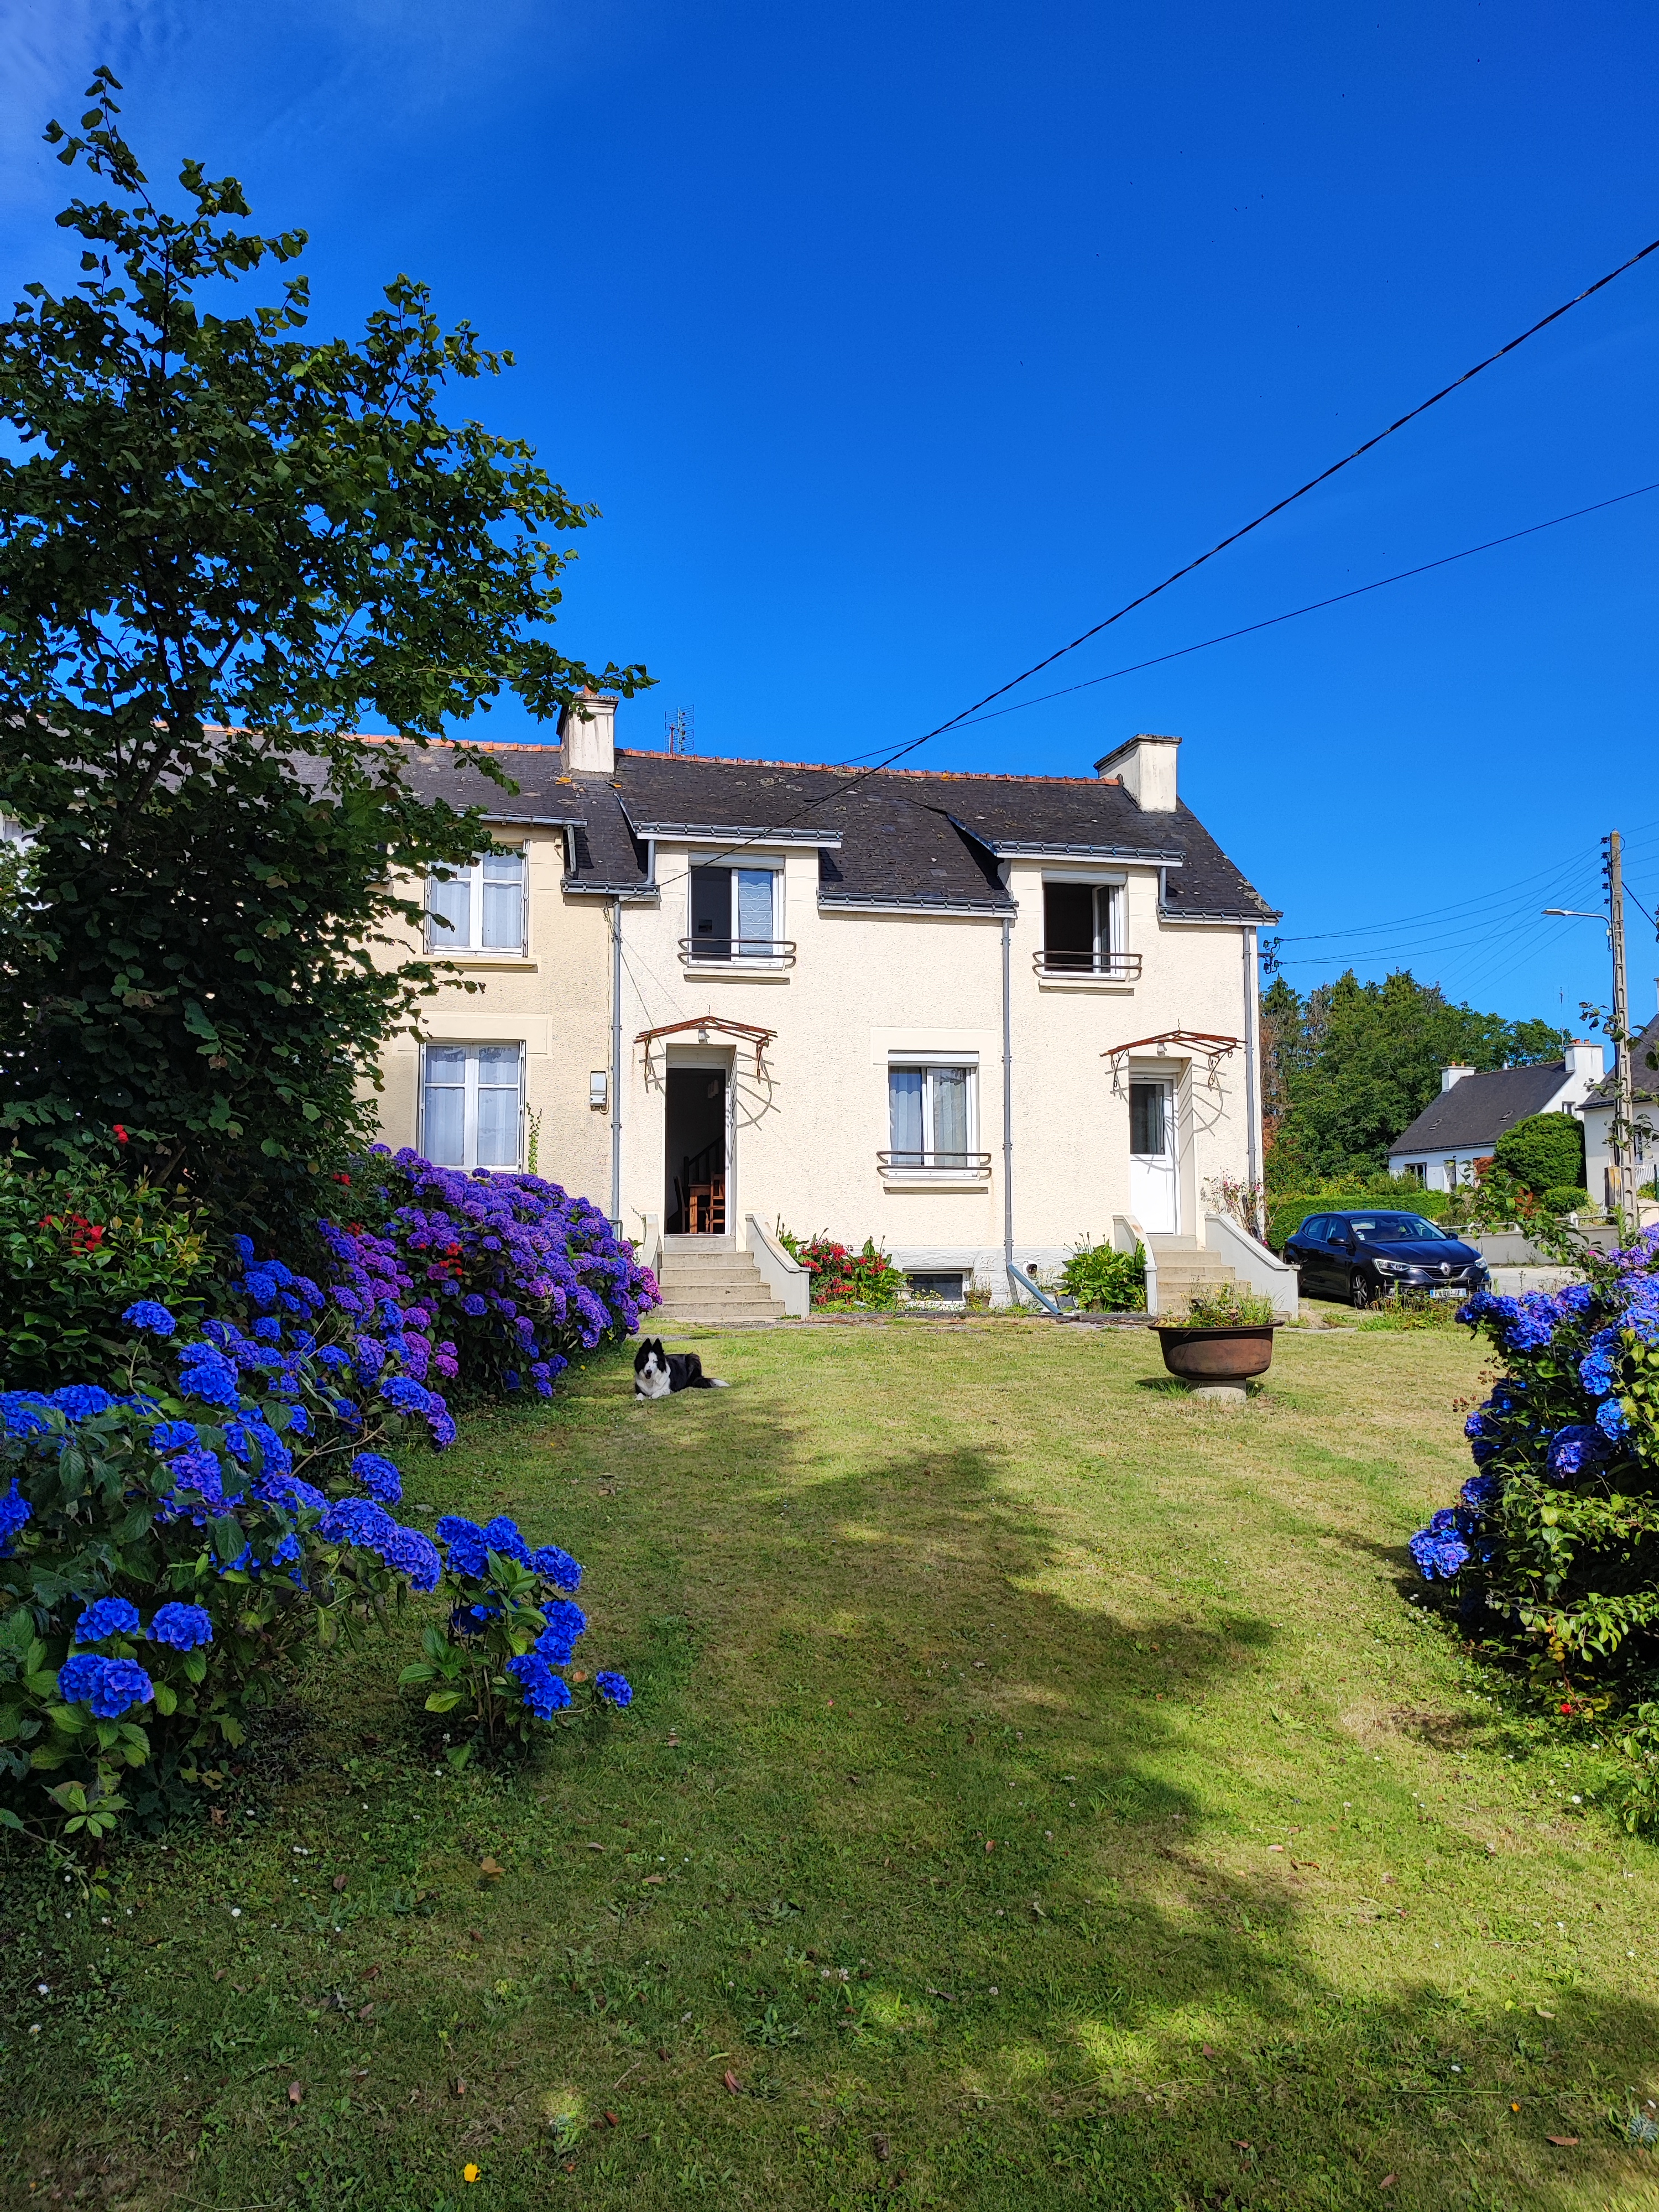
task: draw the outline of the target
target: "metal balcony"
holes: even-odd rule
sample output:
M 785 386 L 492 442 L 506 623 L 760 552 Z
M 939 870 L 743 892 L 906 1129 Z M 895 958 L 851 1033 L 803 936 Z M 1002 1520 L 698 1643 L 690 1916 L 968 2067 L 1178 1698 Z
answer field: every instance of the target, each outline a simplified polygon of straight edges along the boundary
M 1046 948 L 1036 951 L 1033 960 L 1034 971 L 1044 978 L 1070 978 L 1133 981 L 1141 976 L 1142 955 L 1133 952 L 1095 953 Z

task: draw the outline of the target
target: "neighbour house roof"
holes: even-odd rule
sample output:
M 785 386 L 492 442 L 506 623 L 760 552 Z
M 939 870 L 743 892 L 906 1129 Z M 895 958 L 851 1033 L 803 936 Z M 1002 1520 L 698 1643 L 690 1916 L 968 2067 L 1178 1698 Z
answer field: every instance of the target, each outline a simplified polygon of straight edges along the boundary
M 574 858 L 566 888 L 575 892 L 653 896 L 646 842 L 648 838 L 731 840 L 731 863 L 740 864 L 744 844 L 817 848 L 823 908 L 892 907 L 1000 915 L 1014 910 L 998 861 L 1032 856 L 1108 867 L 1123 862 L 1158 865 L 1166 871 L 1162 908 L 1165 920 L 1258 924 L 1279 919 L 1184 805 L 1169 813 L 1145 813 L 1116 780 L 963 775 L 681 756 L 619 749 L 612 776 L 563 775 L 561 751 L 551 744 L 487 747 L 520 788 L 516 798 L 498 791 L 443 744 L 434 744 L 410 757 L 415 787 L 459 805 L 481 805 L 495 823 L 571 823 Z
M 1644 1103 L 1659 1103 L 1659 1015 L 1656 1016 L 1630 1044 L 1633 1101 Z M 1616 1068 L 1589 1090 L 1584 1103 L 1587 1107 L 1611 1106 L 1615 1103 Z
M 1528 1116 L 1547 1110 L 1568 1079 L 1565 1062 L 1519 1066 L 1466 1076 L 1437 1096 L 1389 1147 L 1390 1157 L 1417 1151 L 1490 1150 L 1502 1133 Z

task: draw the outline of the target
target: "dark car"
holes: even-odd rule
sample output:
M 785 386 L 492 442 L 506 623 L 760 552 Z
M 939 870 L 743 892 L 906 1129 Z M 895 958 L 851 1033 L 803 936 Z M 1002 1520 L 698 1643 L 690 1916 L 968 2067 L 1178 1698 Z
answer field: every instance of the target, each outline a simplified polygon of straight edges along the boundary
M 1354 1210 L 1309 1216 L 1285 1244 L 1284 1257 L 1297 1268 L 1301 1290 L 1305 1295 L 1344 1299 L 1360 1309 L 1397 1289 L 1462 1297 L 1486 1286 L 1489 1271 L 1478 1250 L 1416 1213 L 1388 1210 Z

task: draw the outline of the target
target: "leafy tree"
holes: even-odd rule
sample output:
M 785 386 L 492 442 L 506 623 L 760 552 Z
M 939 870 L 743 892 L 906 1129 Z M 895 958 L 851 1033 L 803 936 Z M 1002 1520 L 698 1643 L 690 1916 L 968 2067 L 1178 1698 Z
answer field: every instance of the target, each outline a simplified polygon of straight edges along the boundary
M 1506 1171 L 1528 1190 L 1540 1195 L 1557 1187 L 1583 1188 L 1584 1179 L 1585 1152 L 1583 1125 L 1574 1115 L 1557 1112 L 1535 1115 L 1517 1123 L 1497 1139 L 1493 1156 L 1496 1165 Z
M 1352 970 L 1302 997 L 1280 977 L 1263 997 L 1264 1095 L 1283 1100 L 1267 1162 L 1267 1181 L 1277 1190 L 1304 1187 L 1310 1179 L 1364 1174 L 1384 1169 L 1390 1144 L 1439 1091 L 1442 1066 L 1463 1064 L 1481 1071 L 1559 1058 L 1567 1034 L 1541 1021 L 1515 1022 L 1449 1002 L 1437 986 L 1419 984 L 1408 971 L 1397 971 L 1380 983 L 1360 983 Z
M 508 690 L 545 717 L 588 686 L 628 695 L 649 680 L 638 667 L 589 669 L 548 641 L 568 552 L 556 540 L 592 518 L 541 470 L 529 445 L 439 416 L 443 387 L 500 374 L 512 356 L 484 350 L 469 325 L 441 330 L 422 285 L 398 276 L 356 343 L 306 336 L 307 280 L 286 275 L 277 301 L 240 313 L 229 288 L 269 264 L 293 264 L 306 234 L 255 234 L 239 184 L 183 163 L 184 215 L 161 207 L 114 123 L 116 79 L 99 70 L 78 136 L 52 124 L 46 139 L 103 182 L 107 198 L 73 201 L 58 222 L 82 241 L 81 284 L 61 296 L 34 283 L 0 329 L 0 416 L 14 435 L 0 462 L 0 811 L 29 841 L 9 854 L 0 923 L 0 1119 L 37 1157 L 81 1157 L 117 1123 L 135 1139 L 128 1160 L 213 1189 L 327 1164 L 369 1132 L 379 1045 L 442 981 L 433 963 L 391 963 L 387 926 L 418 918 L 391 873 L 465 860 L 489 842 L 478 814 L 422 798 L 410 781 L 410 749 L 354 737 L 365 720 L 419 745 Z M 464 750 L 483 776 L 507 782 L 485 752 Z

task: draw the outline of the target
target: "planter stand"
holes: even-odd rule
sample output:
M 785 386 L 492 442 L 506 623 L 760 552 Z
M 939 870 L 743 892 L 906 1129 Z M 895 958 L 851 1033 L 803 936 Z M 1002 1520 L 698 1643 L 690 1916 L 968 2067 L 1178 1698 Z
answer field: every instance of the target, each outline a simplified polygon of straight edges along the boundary
M 1188 1382 L 1186 1386 L 1190 1398 L 1211 1403 L 1219 1409 L 1228 1409 L 1244 1407 L 1247 1402 L 1247 1389 L 1243 1383 L 1221 1382 Z

